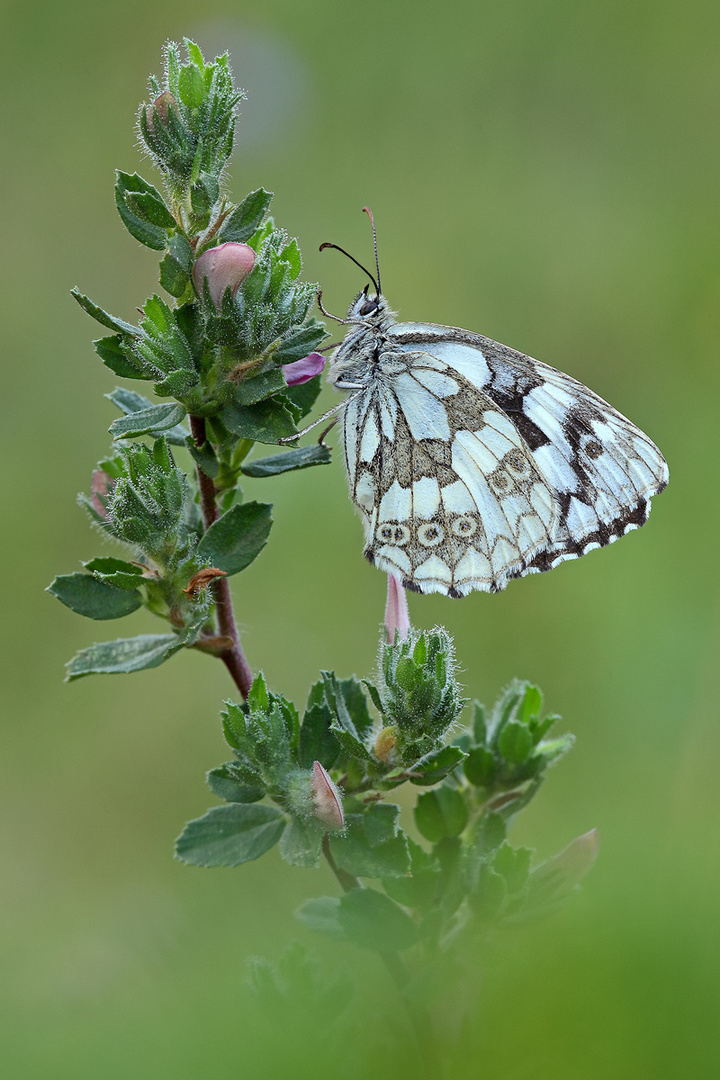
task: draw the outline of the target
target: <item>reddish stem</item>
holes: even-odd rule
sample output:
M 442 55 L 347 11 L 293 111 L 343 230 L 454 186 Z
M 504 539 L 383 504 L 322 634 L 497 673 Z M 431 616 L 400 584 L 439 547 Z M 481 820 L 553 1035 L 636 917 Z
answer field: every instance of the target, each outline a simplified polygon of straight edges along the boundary
M 217 578 L 212 586 L 216 606 L 219 634 L 233 642 L 230 647 L 217 654 L 224 663 L 243 698 L 247 699 L 253 679 L 252 673 L 240 643 L 235 620 L 229 582 L 227 578 Z M 204 526 L 206 530 L 214 523 L 218 516 L 215 485 L 212 479 L 197 464 L 197 472 Z M 191 431 L 198 450 L 206 441 L 206 427 L 204 417 L 190 416 Z

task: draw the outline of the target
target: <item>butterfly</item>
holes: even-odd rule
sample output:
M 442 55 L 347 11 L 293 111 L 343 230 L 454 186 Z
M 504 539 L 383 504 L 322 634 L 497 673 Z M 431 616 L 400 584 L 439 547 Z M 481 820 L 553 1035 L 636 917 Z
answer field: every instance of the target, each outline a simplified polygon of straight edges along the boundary
M 366 559 L 413 591 L 461 597 L 474 590 L 498 592 L 512 579 L 547 570 L 610 543 L 647 522 L 651 498 L 668 484 L 668 467 L 661 453 L 645 434 L 600 397 L 572 377 L 482 335 L 459 328 L 420 322 L 398 322 L 381 291 L 374 222 L 377 279 L 342 248 L 336 246 L 368 275 L 376 289 L 373 297 L 368 284 L 351 304 L 346 320 L 348 334 L 331 355 L 327 379 L 338 391 L 351 391 L 342 406 L 342 432 L 350 495 L 364 521 Z

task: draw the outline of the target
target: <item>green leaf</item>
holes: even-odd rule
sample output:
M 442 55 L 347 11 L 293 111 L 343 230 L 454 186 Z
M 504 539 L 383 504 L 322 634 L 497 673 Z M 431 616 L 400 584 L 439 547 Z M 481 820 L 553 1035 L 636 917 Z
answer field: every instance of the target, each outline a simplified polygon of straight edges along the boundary
M 169 237 L 168 244 L 168 251 L 170 255 L 188 275 L 191 273 L 194 261 L 194 256 L 192 248 L 186 237 L 180 232 Z
M 158 396 L 171 396 L 181 399 L 199 386 L 200 381 L 196 372 L 185 369 L 179 369 L 172 372 L 163 379 L 155 383 L 153 389 Z M 171 439 L 175 445 L 179 445 Z M 178 431 L 184 429 L 178 428 Z
M 274 367 L 251 378 L 245 377 L 234 386 L 234 399 L 240 406 L 249 406 L 257 403 L 280 391 L 288 389 L 281 369 Z
M 437 909 L 437 896 L 442 877 L 440 870 L 432 856 L 428 855 L 419 845 L 408 839 L 408 845 L 411 857 L 411 876 L 400 878 L 392 878 L 382 879 L 383 888 L 391 898 L 406 906 L 424 911 L 433 911 Z
M 324 464 L 329 464 L 331 460 L 331 449 L 324 445 L 315 444 L 310 446 L 289 450 L 277 455 L 268 456 L 242 465 L 243 474 L 253 477 L 264 477 Z
M 95 644 L 81 651 L 66 665 L 67 671 L 66 682 L 94 673 L 127 673 L 157 667 L 184 646 L 184 641 L 176 634 L 146 634 L 131 638 Z
M 153 189 L 154 194 L 147 192 L 125 192 L 125 204 L 135 214 L 149 224 L 157 226 L 164 230 L 177 227 L 177 223 L 168 209 L 159 193 Z
M 436 790 L 422 793 L 419 797 L 414 813 L 416 825 L 424 837 L 434 844 L 446 837 L 458 836 L 464 829 L 468 820 L 467 806 L 461 793 L 455 788 L 443 786 Z
M 323 830 L 313 824 L 306 824 L 293 817 L 286 825 L 280 841 L 280 853 L 283 859 L 291 865 L 306 867 L 318 867 L 323 834 Z
M 148 409 L 155 407 L 148 399 L 134 391 L 119 387 L 105 396 L 123 412 L 129 416 Z M 185 446 L 188 435 L 187 430 L 181 425 L 177 425 L 164 432 L 164 436 L 168 443 L 179 446 Z M 167 404 L 161 407 L 167 408 Z
M 272 355 L 274 362 L 283 365 L 302 359 L 314 350 L 328 334 L 324 326 L 320 323 L 314 321 L 310 324 L 290 331 L 281 339 L 280 343 Z
M 518 721 L 524 724 L 529 724 L 532 718 L 539 717 L 542 707 L 542 695 L 538 687 L 529 684 L 526 687 L 523 699 L 519 707 L 517 717 Z
M 194 64 L 181 66 L 178 79 L 178 88 L 181 101 L 190 109 L 196 109 L 204 102 L 206 95 L 205 81 L 201 72 Z
M 398 832 L 398 822 L 401 808 L 397 805 L 378 802 L 372 805 L 363 815 L 365 833 L 370 847 L 375 847 L 397 837 Z
M 123 222 L 132 236 L 144 245 L 154 250 L 164 250 L 167 240 L 167 232 L 165 228 L 144 219 L 128 205 L 128 196 L 154 195 L 161 202 L 161 197 L 154 187 L 135 174 L 130 175 L 119 170 L 116 173 L 115 198 L 116 206 Z M 141 213 L 145 213 L 145 209 L 138 207 Z M 177 225 L 173 219 L 172 224 Z
M 321 375 L 319 374 L 306 382 L 289 387 L 285 390 L 283 395 L 288 401 L 290 410 L 296 423 L 311 411 L 322 389 Z
M 523 888 L 528 878 L 532 851 L 527 848 L 514 848 L 506 841 L 497 849 L 494 859 L 494 870 L 504 877 L 509 892 L 516 892 Z
M 199 448 L 196 445 L 193 437 L 189 436 L 186 440 L 185 446 L 204 473 L 214 479 L 218 477 L 220 468 L 213 446 L 209 441 L 205 441 Z
M 344 934 L 338 919 L 340 906 L 340 899 L 332 897 L 317 897 L 305 901 L 295 912 L 295 917 L 310 929 L 323 933 L 337 939 L 342 939 Z
M 331 730 L 348 757 L 370 762 L 374 761 L 372 755 L 359 737 L 352 718 L 345 702 L 340 685 L 333 673 L 325 671 L 321 672 L 324 681 L 325 697 L 328 705 L 334 715 L 331 725 Z
M 271 505 L 251 502 L 234 506 L 213 523 L 203 536 L 198 547 L 198 555 L 217 569 L 225 570 L 228 575 L 232 575 L 246 568 L 257 556 L 266 544 L 272 524 Z
M 267 443 L 278 443 L 281 438 L 285 438 L 298 433 L 293 418 L 284 402 L 285 393 L 249 406 L 243 406 L 233 403 L 226 405 L 221 414 L 221 419 L 228 431 L 241 438 Z
M 46 590 L 56 597 L 67 607 L 79 614 L 92 619 L 101 620 L 120 618 L 133 612 L 141 606 L 141 596 L 136 590 L 130 591 L 117 588 L 85 573 L 74 573 L 56 577 Z
M 317 759 L 327 770 L 331 769 L 338 757 L 338 744 L 330 728 L 332 716 L 325 702 L 311 705 L 306 709 L 300 731 L 299 746 L 299 763 L 302 768 L 309 769 Z
M 410 777 L 412 783 L 419 786 L 428 786 L 433 785 L 441 781 L 463 762 L 466 756 L 460 747 L 450 745 L 445 746 L 426 755 L 410 767 L 408 771 L 412 773 L 419 773 L 423 775 Z
M 128 360 L 121 347 L 122 336 L 115 335 L 93 341 L 93 346 L 104 364 L 119 377 L 126 378 L 144 380 L 151 378 L 151 376 L 142 371 Z
M 176 856 L 186 863 L 207 867 L 214 866 L 235 866 L 257 859 L 278 842 L 284 830 L 286 819 L 279 809 L 268 805 L 232 803 L 227 805 L 211 808 L 203 817 L 188 822 L 176 843 Z
M 136 564 L 123 560 L 112 557 L 97 557 L 83 564 L 88 571 L 92 573 L 99 573 L 106 576 L 122 573 L 140 578 L 142 578 L 142 567 Z
M 555 739 L 540 742 L 536 750 L 536 756 L 542 756 L 545 766 L 557 760 L 571 749 L 574 744 L 575 737 L 569 733 Z
M 349 716 L 358 735 L 362 739 L 372 729 L 373 721 L 368 710 L 367 700 L 360 683 L 354 676 L 344 680 L 339 680 L 337 684 Z
M 507 886 L 504 878 L 484 862 L 479 868 L 478 883 L 476 890 L 468 897 L 474 912 L 482 919 L 493 919 L 498 915 L 503 906 L 507 893 Z
M 280 252 L 280 259 L 290 264 L 291 276 L 293 280 L 300 276 L 302 269 L 302 259 L 298 244 L 296 239 L 292 239 Z
M 82 308 L 94 319 L 103 326 L 123 334 L 128 334 L 134 337 L 140 336 L 141 332 L 139 328 L 113 316 L 106 312 L 91 301 L 75 287 L 71 290 L 71 294 Z
M 531 734 L 526 724 L 510 720 L 503 728 L 498 739 L 498 747 L 505 760 L 514 764 L 521 764 L 527 760 L 533 747 Z
M 209 771 L 206 776 L 206 782 L 214 794 L 228 802 L 249 804 L 259 801 L 265 794 L 264 788 L 244 783 L 231 774 L 232 762 L 215 768 Z
M 176 298 L 182 297 L 189 283 L 190 279 L 189 275 L 169 253 L 164 256 L 160 263 L 160 273 L 159 280 L 160 284 L 168 293 Z
M 474 741 L 477 745 L 482 746 L 486 743 L 487 737 L 487 725 L 485 708 L 479 701 L 475 700 L 472 707 L 473 713 L 472 729 Z
M 149 408 L 117 419 L 111 424 L 109 431 L 115 439 L 131 438 L 151 434 L 157 435 L 175 428 L 186 415 L 186 409 L 180 404 L 167 403 L 154 405 Z
M 417 930 L 412 920 L 395 902 L 385 895 L 373 889 L 355 889 L 340 898 L 337 920 L 348 939 L 362 947 L 381 952 L 401 951 L 414 945 L 417 940 Z
M 261 188 L 248 194 L 245 198 L 225 220 L 219 232 L 219 242 L 246 242 L 259 227 L 269 208 L 273 195 Z
M 484 815 L 478 828 L 475 839 L 475 845 L 480 854 L 488 854 L 498 849 L 506 839 L 507 828 L 504 820 L 500 813 L 491 812 Z
M 464 773 L 472 785 L 479 787 L 491 787 L 494 781 L 496 773 L 496 762 L 493 754 L 483 746 L 479 746 L 470 750 L 464 764 Z
M 336 739 L 346 756 L 350 759 L 354 759 L 361 762 L 374 762 L 372 755 L 365 745 L 350 732 L 333 721 L 330 729 L 334 734 Z
M 351 814 L 346 816 L 347 834 L 332 836 L 330 840 L 331 851 L 339 867 L 356 876 L 375 878 L 404 876 L 410 872 L 410 862 L 406 836 L 401 833 L 383 842 L 372 845 L 366 831 L 364 814 Z M 377 821 L 373 824 L 387 827 L 388 822 Z
M 376 709 L 377 709 L 381 716 L 384 716 L 385 711 L 377 687 L 366 679 L 362 680 L 367 690 Z

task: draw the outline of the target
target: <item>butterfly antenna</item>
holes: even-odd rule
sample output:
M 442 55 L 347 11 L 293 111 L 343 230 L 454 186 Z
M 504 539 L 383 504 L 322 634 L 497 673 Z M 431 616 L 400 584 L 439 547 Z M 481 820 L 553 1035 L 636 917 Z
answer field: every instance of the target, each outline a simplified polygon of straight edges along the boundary
M 344 249 L 333 243 L 324 243 L 320 245 L 319 250 L 321 251 L 327 248 L 332 248 L 339 251 L 347 257 L 367 275 L 374 285 L 379 296 L 379 285 L 375 278 L 369 271 Z
M 376 229 L 373 214 L 369 207 L 366 206 L 361 209 L 369 216 L 371 222 L 373 237 L 376 268 L 377 276 L 377 299 L 381 296 L 380 277 L 377 242 Z

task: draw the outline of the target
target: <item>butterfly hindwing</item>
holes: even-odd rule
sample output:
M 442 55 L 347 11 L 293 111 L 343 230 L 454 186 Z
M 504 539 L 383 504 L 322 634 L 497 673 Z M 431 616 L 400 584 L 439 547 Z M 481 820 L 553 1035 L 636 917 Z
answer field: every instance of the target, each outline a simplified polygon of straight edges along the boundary
M 362 511 L 366 526 L 366 555 L 376 566 L 400 576 L 408 587 L 424 592 L 441 591 L 460 596 L 474 589 L 497 590 L 549 546 L 555 513 L 554 498 L 511 420 L 487 397 L 458 372 L 429 354 L 415 352 L 404 357 L 391 378 L 379 383 L 367 397 L 349 405 L 346 417 L 346 445 L 353 498 Z

